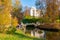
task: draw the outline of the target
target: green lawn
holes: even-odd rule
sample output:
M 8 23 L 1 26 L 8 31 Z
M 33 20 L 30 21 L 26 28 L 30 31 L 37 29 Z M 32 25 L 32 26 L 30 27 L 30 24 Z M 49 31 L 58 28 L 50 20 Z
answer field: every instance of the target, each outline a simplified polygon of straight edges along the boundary
M 41 39 L 30 37 L 28 36 L 23 34 L 23 32 L 17 31 L 16 33 L 12 34 L 6 34 L 0 33 L 0 40 L 45 40 L 43 39 L 39 38 Z

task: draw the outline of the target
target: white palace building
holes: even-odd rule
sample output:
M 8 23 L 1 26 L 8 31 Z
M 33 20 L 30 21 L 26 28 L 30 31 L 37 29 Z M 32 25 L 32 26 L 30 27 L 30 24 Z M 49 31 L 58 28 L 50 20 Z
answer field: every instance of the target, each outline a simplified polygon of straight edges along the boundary
M 30 10 L 30 16 L 39 17 L 41 15 L 40 11 L 42 10 L 38 10 L 34 7 L 31 7 Z

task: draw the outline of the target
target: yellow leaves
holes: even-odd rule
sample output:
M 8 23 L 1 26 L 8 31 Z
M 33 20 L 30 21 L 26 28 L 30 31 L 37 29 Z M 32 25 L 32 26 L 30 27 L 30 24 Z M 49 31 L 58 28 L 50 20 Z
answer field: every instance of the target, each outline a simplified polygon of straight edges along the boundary
M 12 19 L 11 12 L 12 14 L 12 9 L 11 0 L 3 0 L 3 3 L 2 0 L 0 0 L 0 5 L 1 5 L 0 9 L 1 7 L 0 12 L 0 32 L 5 32 L 10 28 L 8 27 L 12 27 L 11 31 L 13 29 L 14 31 L 13 27 L 15 27 L 15 29 L 18 23 L 17 19 L 15 18 L 17 17 L 13 18 Z
M 16 0 L 16 5 L 17 7 L 20 3 L 19 0 Z
M 9 25 L 11 21 L 11 17 L 10 14 L 4 13 L 6 14 L 0 14 L 0 24 L 3 25 Z
M 2 3 L 1 4 L 1 0 L 0 1 L 0 7 Z
M 16 16 L 15 18 L 12 18 L 11 21 L 12 26 L 16 27 L 18 23 Z
M 2 7 L 4 7 L 2 10 L 2 12 L 0 12 L 0 25 L 5 25 L 6 26 L 11 24 L 11 16 L 10 12 L 11 4 L 10 6 L 11 1 L 10 3 L 11 0 L 4 0 L 4 2 L 3 2 L 0 0 L 0 4 L 1 2 Z M 3 4 L 5 5 L 2 5 Z
M 6 27 L 11 25 L 11 23 L 14 27 L 15 26 L 19 23 L 18 22 L 15 16 L 14 20 L 11 16 L 12 5 L 11 4 L 11 0 L 4 0 L 4 2 L 3 2 L 0 0 L 0 3 L 1 5 L 4 4 L 3 6 L 5 7 L 2 9 L 2 12 L 0 12 L 0 25 L 4 26 L 3 25 Z
M 2 25 L 6 25 L 10 24 L 11 20 L 11 13 L 10 15 L 11 9 L 11 0 L 4 0 L 4 2 L 0 1 L 1 2 L 5 5 L 2 5 L 5 7 L 2 9 L 2 13 L 0 15 L 0 24 Z

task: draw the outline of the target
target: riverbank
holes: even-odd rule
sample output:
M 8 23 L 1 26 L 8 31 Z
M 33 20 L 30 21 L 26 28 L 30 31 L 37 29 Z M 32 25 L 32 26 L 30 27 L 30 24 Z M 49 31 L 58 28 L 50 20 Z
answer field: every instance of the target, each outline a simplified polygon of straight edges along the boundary
M 16 31 L 16 33 L 12 34 L 6 34 L 0 33 L 0 40 L 45 40 L 41 38 L 40 39 L 32 37 L 26 35 L 22 32 L 20 31 Z

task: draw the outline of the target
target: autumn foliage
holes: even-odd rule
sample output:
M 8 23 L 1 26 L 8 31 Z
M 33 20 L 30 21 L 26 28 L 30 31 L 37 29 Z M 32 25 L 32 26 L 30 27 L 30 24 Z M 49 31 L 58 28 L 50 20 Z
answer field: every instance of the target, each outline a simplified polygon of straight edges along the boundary
M 12 0 L 0 0 L 0 32 L 4 32 L 8 30 L 9 30 L 10 26 L 13 30 L 14 27 L 15 29 L 18 23 L 17 17 L 15 15 L 14 19 L 11 14 L 14 10 L 13 11 Z

